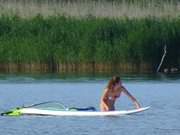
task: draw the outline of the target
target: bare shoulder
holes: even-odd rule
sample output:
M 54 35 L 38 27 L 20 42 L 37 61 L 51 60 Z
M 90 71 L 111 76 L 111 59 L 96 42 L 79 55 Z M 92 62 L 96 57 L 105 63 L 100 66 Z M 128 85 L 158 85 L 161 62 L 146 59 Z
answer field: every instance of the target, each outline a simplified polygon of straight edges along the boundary
M 120 91 L 126 94 L 128 93 L 128 90 L 123 86 L 121 86 L 120 89 Z
M 104 92 L 107 92 L 108 90 L 108 88 L 106 88 L 105 87 Z

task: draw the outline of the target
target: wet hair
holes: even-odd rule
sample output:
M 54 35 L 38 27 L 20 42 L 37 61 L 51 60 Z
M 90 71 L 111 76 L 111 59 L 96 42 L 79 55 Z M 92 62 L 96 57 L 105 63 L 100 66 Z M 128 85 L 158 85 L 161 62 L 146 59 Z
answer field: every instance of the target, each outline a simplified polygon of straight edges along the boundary
M 109 82 L 108 83 L 107 88 L 110 89 L 114 89 L 112 88 L 116 85 L 115 84 L 120 82 L 120 77 L 118 76 L 113 76 Z

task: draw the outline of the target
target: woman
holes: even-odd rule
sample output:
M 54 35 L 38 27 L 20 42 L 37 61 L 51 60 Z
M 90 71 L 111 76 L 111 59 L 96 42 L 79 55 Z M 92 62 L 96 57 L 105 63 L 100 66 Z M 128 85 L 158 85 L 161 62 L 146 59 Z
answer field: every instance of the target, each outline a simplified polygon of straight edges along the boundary
M 120 79 L 120 77 L 114 76 L 109 82 L 106 88 L 105 89 L 104 93 L 101 99 L 100 107 L 101 111 L 111 111 L 115 110 L 115 102 L 118 97 L 120 97 L 120 96 L 122 92 L 130 98 L 134 104 L 137 109 L 140 108 L 140 104 L 138 102 L 127 90 L 124 86 L 123 87 Z

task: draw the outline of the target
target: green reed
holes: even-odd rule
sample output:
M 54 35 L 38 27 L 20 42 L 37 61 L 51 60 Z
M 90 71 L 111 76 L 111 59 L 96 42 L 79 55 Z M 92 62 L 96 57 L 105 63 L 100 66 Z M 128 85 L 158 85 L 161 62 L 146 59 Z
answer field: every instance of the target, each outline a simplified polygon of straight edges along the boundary
M 137 64 L 147 63 L 151 64 L 156 69 L 163 54 L 163 49 L 164 45 L 167 45 L 167 55 L 164 63 L 164 67 L 176 66 L 180 66 L 180 19 L 159 19 L 155 18 L 133 19 L 121 18 L 123 19 L 112 19 L 91 17 L 80 19 L 70 17 L 56 16 L 46 18 L 39 16 L 29 19 L 24 19 L 17 16 L 2 16 L 0 19 L 0 63 L 15 63 L 19 64 L 24 63 L 45 63 L 49 64 L 66 63 L 109 63 L 113 64 L 118 63 L 133 63 Z

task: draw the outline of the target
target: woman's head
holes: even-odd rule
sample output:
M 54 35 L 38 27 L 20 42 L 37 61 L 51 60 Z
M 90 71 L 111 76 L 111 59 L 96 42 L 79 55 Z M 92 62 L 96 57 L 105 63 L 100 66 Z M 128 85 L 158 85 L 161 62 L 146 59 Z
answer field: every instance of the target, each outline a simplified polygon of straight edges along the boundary
M 109 82 L 107 86 L 108 89 L 113 89 L 113 88 L 115 85 L 120 83 L 120 77 L 118 76 L 113 76 Z

